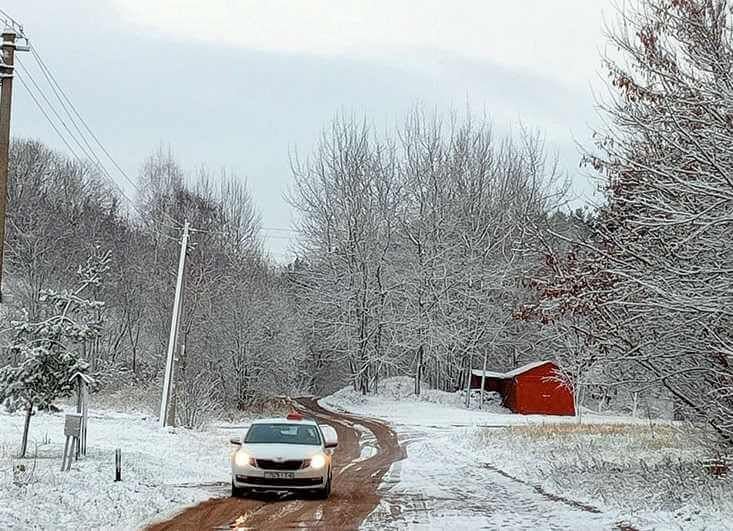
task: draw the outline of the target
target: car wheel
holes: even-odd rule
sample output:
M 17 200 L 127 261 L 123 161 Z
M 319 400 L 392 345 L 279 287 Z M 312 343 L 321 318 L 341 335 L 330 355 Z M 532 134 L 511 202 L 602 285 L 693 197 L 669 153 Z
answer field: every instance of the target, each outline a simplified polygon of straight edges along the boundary
M 317 498 L 320 499 L 326 499 L 330 496 L 332 481 L 330 473 L 326 484 L 323 488 L 318 491 L 317 492 Z
M 246 495 L 246 489 L 240 488 L 241 487 L 236 487 L 233 481 L 232 482 L 232 487 L 231 492 L 232 497 L 242 497 Z

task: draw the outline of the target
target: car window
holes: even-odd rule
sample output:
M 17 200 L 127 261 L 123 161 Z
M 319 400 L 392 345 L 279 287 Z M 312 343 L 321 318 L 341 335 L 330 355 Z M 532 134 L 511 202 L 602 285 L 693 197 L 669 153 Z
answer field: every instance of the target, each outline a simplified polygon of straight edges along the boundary
M 288 444 L 321 445 L 321 439 L 316 427 L 312 425 L 282 424 L 276 424 L 255 424 L 251 426 L 245 438 L 245 443 L 252 444 Z

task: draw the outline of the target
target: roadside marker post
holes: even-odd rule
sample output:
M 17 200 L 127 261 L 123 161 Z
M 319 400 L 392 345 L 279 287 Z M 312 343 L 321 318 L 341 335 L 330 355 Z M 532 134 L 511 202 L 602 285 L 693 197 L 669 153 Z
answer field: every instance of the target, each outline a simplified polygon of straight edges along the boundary
M 115 480 L 113 481 L 117 482 L 121 481 L 121 449 L 116 449 L 115 452 Z

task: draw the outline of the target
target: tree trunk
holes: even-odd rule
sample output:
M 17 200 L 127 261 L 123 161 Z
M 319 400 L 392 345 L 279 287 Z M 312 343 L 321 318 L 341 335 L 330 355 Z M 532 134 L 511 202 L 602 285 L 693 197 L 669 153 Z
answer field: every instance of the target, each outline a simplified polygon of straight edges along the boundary
M 420 394 L 421 383 L 422 371 L 423 358 L 424 346 L 421 344 L 418 350 L 415 377 L 415 395 L 419 396 Z
M 472 353 L 469 353 L 467 360 L 468 361 L 466 371 L 467 376 L 465 389 L 466 391 L 465 407 L 470 409 L 470 391 L 471 387 L 472 365 Z
M 26 414 L 22 439 L 22 443 L 19 457 L 24 458 L 26 454 L 27 448 L 29 429 L 30 422 L 33 411 L 33 404 L 30 404 L 27 409 Z
M 632 402 L 633 406 L 632 413 L 632 417 L 635 418 L 637 417 L 638 397 L 638 392 L 633 392 L 632 395 Z

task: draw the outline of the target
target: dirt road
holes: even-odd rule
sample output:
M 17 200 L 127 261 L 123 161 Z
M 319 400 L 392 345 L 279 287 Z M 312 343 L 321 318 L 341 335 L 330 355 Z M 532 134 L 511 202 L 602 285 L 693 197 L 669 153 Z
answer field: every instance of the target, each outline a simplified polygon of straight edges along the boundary
M 338 431 L 339 445 L 334 455 L 334 471 L 333 490 L 329 500 L 314 500 L 302 495 L 254 495 L 248 499 L 224 498 L 214 498 L 184 511 L 170 520 L 148 527 L 152 531 L 187 529 L 340 529 L 356 529 L 366 517 L 379 503 L 377 489 L 383 477 L 393 463 L 404 458 L 405 454 L 394 432 L 385 424 L 375 420 L 327 411 L 319 406 L 314 399 L 297 399 L 297 406 L 300 411 L 315 418 L 318 422 L 330 424 Z M 372 442 L 374 455 L 363 456 L 359 430 Z

